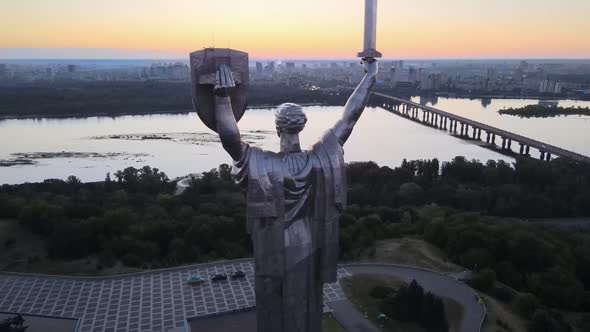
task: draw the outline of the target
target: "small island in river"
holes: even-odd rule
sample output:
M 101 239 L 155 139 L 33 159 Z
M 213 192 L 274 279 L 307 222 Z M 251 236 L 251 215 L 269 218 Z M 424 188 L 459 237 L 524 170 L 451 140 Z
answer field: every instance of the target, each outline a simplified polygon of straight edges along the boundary
M 528 105 L 523 107 L 517 108 L 510 108 L 500 109 L 498 112 L 503 115 L 505 114 L 510 115 L 529 118 L 534 117 L 553 117 L 561 115 L 590 115 L 590 107 L 567 107 L 549 106 L 541 104 L 536 105 Z

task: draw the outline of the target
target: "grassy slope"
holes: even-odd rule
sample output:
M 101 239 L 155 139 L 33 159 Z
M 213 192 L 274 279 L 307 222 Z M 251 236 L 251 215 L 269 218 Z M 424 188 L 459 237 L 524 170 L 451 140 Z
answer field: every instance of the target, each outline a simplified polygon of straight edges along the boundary
M 502 332 L 506 331 L 519 332 L 526 332 L 525 321 L 515 313 L 512 310 L 510 306 L 495 299 L 488 295 L 482 294 L 481 295 L 486 303 L 487 313 L 486 321 L 484 325 L 483 332 Z M 510 330 L 506 330 L 499 324 L 499 320 L 503 322 L 509 326 Z
M 323 318 L 322 329 L 323 332 L 346 332 L 343 328 L 334 317 L 331 313 L 326 313 Z
M 407 237 L 405 238 L 381 241 L 376 244 L 375 256 L 369 256 L 369 249 L 364 252 L 360 260 L 364 262 L 369 262 L 395 264 L 405 265 L 419 267 L 444 272 L 459 272 L 466 269 L 447 260 L 443 252 L 434 246 L 422 240 Z

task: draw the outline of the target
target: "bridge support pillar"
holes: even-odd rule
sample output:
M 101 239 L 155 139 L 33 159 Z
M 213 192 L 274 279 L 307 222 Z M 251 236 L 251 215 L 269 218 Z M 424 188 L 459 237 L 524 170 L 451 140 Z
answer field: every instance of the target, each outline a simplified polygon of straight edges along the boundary
M 541 161 L 545 160 L 545 153 L 544 151 L 540 151 L 540 160 L 543 160 Z
M 530 146 L 526 146 L 525 149 L 525 155 L 530 155 Z
M 504 138 L 502 138 L 502 150 L 505 150 L 506 148 L 506 139 Z
M 461 123 L 461 127 L 460 136 L 464 136 L 465 128 L 465 124 Z
M 486 143 L 490 144 L 488 143 L 490 143 L 490 139 L 491 137 L 489 132 L 487 132 L 486 137 Z
M 511 146 L 512 142 L 509 138 L 507 144 L 507 149 L 510 150 L 511 150 Z
M 549 161 L 551 161 L 551 157 L 552 157 L 551 153 L 547 152 L 546 156 L 546 160 Z
M 520 147 L 519 154 L 522 155 L 524 154 L 524 146 L 521 142 L 520 145 Z

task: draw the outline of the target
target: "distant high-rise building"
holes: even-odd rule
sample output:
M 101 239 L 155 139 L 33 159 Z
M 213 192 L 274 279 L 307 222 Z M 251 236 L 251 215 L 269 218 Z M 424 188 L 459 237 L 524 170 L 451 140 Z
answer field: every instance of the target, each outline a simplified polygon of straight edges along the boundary
M 270 61 L 264 68 L 264 72 L 266 76 L 267 75 L 272 76 L 274 74 L 275 68 L 275 63 L 274 61 Z
M 49 80 L 53 80 L 54 78 L 54 73 L 53 68 L 49 67 L 47 67 L 45 71 L 46 77 Z M 1 73 L 0 72 L 0 77 L 2 77 Z
M 5 64 L 0 64 L 0 79 L 2 79 L 7 78 L 8 74 L 7 65 Z
M 256 74 L 259 75 L 263 75 L 264 69 L 263 64 L 260 62 L 256 62 Z
M 409 82 L 414 83 L 418 80 L 417 77 L 418 73 L 414 67 L 410 67 L 409 69 L 409 73 L 408 78 L 409 78 Z
M 487 71 L 487 78 L 492 81 L 496 79 L 497 71 L 495 68 L 488 68 Z

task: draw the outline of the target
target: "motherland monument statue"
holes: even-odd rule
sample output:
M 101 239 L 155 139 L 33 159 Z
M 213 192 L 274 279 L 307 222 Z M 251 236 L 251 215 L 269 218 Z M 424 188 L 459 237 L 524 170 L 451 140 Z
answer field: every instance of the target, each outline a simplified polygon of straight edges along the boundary
M 314 332 L 322 330 L 323 301 L 323 284 L 337 282 L 338 240 L 339 217 L 346 205 L 346 170 L 343 147 L 365 107 L 376 80 L 378 64 L 375 58 L 382 56 L 375 49 L 377 0 L 366 0 L 365 31 L 365 49 L 359 55 L 362 59 L 365 75 L 345 105 L 342 118 L 329 128 L 309 150 L 301 150 L 299 136 L 308 120 L 300 105 L 289 103 L 281 104 L 275 111 L 275 123 L 280 142 L 280 152 L 265 151 L 242 140 L 237 124 L 246 109 L 247 88 L 249 84 L 248 57 L 246 53 L 229 49 L 206 49 L 191 53 L 191 68 L 194 106 L 201 119 L 208 127 L 217 132 L 224 148 L 233 160 L 232 172 L 236 182 L 245 187 L 247 198 L 247 229 L 254 243 L 255 283 L 257 326 L 259 332 Z

